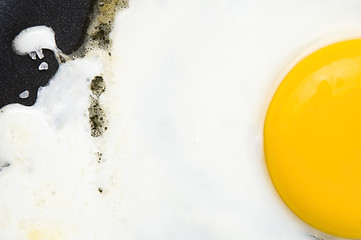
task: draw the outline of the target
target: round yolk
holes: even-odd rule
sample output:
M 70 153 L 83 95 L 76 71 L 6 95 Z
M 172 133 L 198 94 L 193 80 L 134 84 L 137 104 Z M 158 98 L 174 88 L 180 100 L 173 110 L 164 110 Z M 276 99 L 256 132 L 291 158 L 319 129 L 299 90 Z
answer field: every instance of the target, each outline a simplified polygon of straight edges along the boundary
M 354 238 L 361 238 L 361 40 L 357 39 L 334 44 L 318 50 L 302 60 L 290 71 L 278 88 L 270 104 L 265 121 L 264 132 L 264 142 L 265 158 L 271 178 L 276 189 L 285 203 L 297 216 L 310 225 L 324 232 L 341 237 Z

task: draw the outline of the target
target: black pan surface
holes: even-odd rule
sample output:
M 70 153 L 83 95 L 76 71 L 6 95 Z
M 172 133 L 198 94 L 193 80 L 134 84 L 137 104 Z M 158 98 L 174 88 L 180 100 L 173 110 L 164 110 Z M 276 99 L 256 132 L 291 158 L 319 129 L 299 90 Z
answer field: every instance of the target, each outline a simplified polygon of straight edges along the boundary
M 83 42 L 84 36 L 89 20 L 89 15 L 94 4 L 94 0 L 0 0 L 0 108 L 11 103 L 19 103 L 28 106 L 35 104 L 37 95 L 37 91 L 40 86 L 45 86 L 56 72 L 58 68 L 58 64 L 52 52 L 47 50 L 44 51 L 45 58 L 41 60 L 33 60 L 27 56 L 20 56 L 15 54 L 12 48 L 12 41 L 19 32 L 31 26 L 44 25 L 51 27 L 55 32 L 57 45 L 64 53 L 69 54 L 77 49 Z M 38 66 L 42 61 L 46 61 L 50 68 L 46 71 L 39 71 Z M 30 91 L 29 97 L 24 99 L 20 98 L 19 94 L 26 90 Z

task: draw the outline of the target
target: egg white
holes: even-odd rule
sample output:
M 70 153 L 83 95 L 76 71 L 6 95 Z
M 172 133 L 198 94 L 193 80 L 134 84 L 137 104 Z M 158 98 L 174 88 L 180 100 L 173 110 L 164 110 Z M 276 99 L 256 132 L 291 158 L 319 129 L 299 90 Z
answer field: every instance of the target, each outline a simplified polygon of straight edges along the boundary
M 0 239 L 111 239 L 278 239 L 295 239 L 330 238 L 303 223 L 286 208 L 273 189 L 264 162 L 262 140 L 263 121 L 269 100 L 282 77 L 301 57 L 318 48 L 332 42 L 361 36 L 361 3 L 354 1 L 284 1 L 184 0 L 150 1 L 130 1 L 129 9 L 119 12 L 111 36 L 113 44 L 111 57 L 105 57 L 101 50 L 95 50 L 84 58 L 62 64 L 57 74 L 48 86 L 41 90 L 37 103 L 31 108 L 14 104 L 4 107 L 0 115 L 0 163 L 11 163 L 0 172 Z M 87 116 L 90 79 L 99 74 L 103 75 L 107 87 L 100 100 L 109 122 L 108 129 L 101 138 L 91 138 Z

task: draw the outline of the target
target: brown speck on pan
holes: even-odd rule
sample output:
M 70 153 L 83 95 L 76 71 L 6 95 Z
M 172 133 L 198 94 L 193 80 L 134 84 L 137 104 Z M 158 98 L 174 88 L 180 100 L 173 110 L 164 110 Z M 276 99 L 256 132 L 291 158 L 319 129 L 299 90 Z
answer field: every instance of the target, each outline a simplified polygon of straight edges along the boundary
M 103 157 L 102 159 L 103 154 L 100 152 L 98 152 L 96 153 L 97 157 L 97 162 L 99 163 L 103 162 Z
M 128 7 L 128 0 L 98 0 L 94 6 L 94 10 L 90 18 L 90 24 L 87 33 L 87 37 L 82 47 L 78 51 L 73 54 L 74 56 L 78 55 L 80 56 L 93 49 L 103 49 L 107 51 L 109 56 L 111 56 L 110 48 L 111 44 L 111 40 L 109 35 L 113 27 L 115 17 L 117 12 L 120 10 Z M 102 136 L 104 132 L 108 129 L 106 114 L 104 109 L 101 105 L 100 98 L 101 94 L 106 90 L 106 85 L 102 76 L 95 76 L 91 82 L 90 88 L 91 92 L 90 99 L 90 105 L 88 109 L 91 132 L 91 136 L 96 137 Z

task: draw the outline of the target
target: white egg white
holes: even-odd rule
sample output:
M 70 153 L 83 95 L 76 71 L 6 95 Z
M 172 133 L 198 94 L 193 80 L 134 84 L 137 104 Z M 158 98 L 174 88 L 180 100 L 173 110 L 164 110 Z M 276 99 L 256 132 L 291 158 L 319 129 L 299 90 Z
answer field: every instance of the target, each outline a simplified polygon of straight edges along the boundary
M 20 55 L 24 55 L 41 50 L 42 49 L 47 49 L 51 50 L 56 51 L 57 47 L 56 46 L 54 32 L 51 27 L 41 26 L 34 26 L 23 30 L 17 35 L 13 41 L 13 47 L 15 52 Z
M 13 103 L 0 110 L 0 165 L 4 166 L 0 172 L 0 239 L 13 240 L 62 240 L 85 239 L 103 240 L 180 239 L 252 240 L 265 239 L 332 239 L 308 226 L 291 213 L 276 194 L 270 181 L 264 161 L 262 142 L 263 121 L 268 102 L 284 73 L 300 58 L 311 51 L 332 42 L 361 36 L 361 2 L 349 0 L 341 1 L 295 1 L 173 0 L 131 1 L 128 9 L 119 12 L 111 36 L 112 41 L 111 58 L 101 50 L 93 50 L 83 58 L 61 64 L 59 70 L 48 86 L 39 90 L 37 103 L 30 108 Z M 106 90 L 99 99 L 108 119 L 108 129 L 101 137 L 91 137 L 88 115 L 91 92 L 89 88 L 91 78 L 102 74 L 106 83 Z

